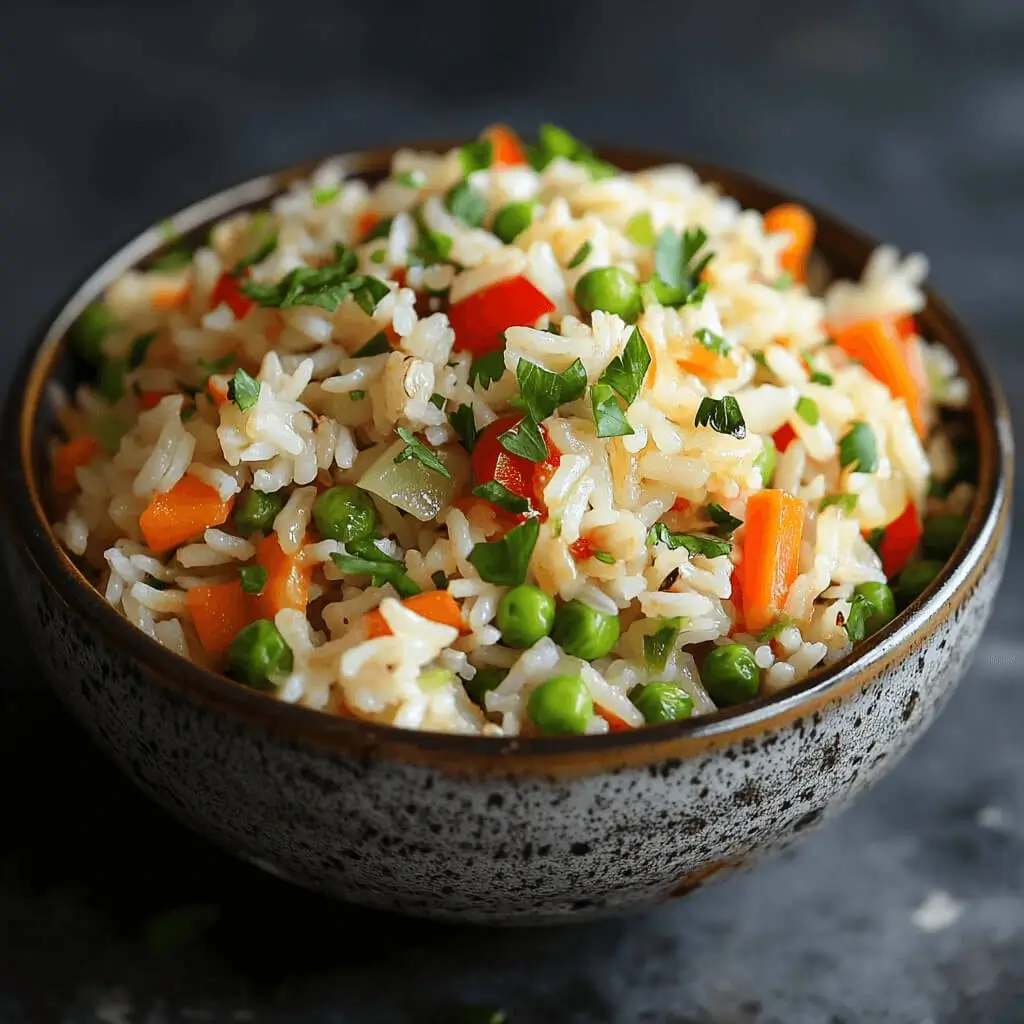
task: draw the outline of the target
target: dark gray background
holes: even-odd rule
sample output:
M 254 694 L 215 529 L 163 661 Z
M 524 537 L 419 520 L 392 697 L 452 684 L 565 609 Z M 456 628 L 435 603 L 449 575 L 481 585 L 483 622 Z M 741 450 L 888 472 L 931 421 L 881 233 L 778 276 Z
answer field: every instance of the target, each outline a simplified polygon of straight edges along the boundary
M 5 374 L 44 314 L 73 281 L 132 232 L 216 187 L 310 155 L 407 137 L 471 133 L 499 117 L 525 130 L 548 118 L 589 139 L 656 146 L 736 165 L 820 202 L 878 236 L 931 255 L 937 285 L 973 328 L 1020 412 L 1024 380 L 1021 237 L 1024 233 L 1024 5 L 1017 0 L 946 0 L 908 4 L 604 2 L 371 6 L 323 0 L 145 4 L 37 1 L 0 5 L 0 299 L 7 314 L 0 358 Z M 8 623 L 0 701 L 0 1020 L 169 1024 L 188 1021 L 430 1022 L 451 1004 L 474 1002 L 505 1007 L 517 1024 L 962 1022 L 1009 1023 L 1024 1020 L 1024 690 L 1019 679 L 1021 562 L 1018 552 L 983 651 L 945 716 L 895 772 L 851 812 L 784 859 L 641 918 L 534 934 L 443 927 L 327 904 L 218 854 L 152 809 L 87 744 L 40 685 L 32 659 Z M 161 957 L 141 938 L 152 915 L 197 900 L 221 907 L 220 922 L 189 946 Z M 930 934 L 914 924 L 913 911 L 936 889 L 958 901 L 963 911 L 951 926 Z

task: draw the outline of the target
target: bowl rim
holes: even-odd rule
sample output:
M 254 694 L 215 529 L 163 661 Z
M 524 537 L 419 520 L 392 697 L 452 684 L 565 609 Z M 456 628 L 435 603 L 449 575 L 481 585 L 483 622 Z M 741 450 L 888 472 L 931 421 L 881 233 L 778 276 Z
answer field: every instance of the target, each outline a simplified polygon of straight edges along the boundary
M 75 286 L 36 333 L 20 359 L 7 394 L 3 413 L 1 505 L 13 539 L 24 549 L 57 598 L 83 617 L 103 638 L 168 687 L 193 700 L 272 731 L 343 753 L 374 751 L 413 762 L 487 765 L 506 773 L 524 767 L 654 760 L 669 750 L 688 754 L 757 734 L 843 696 L 909 650 L 930 623 L 943 621 L 992 559 L 1009 519 L 1013 471 L 1013 446 L 1009 410 L 1001 388 L 961 322 L 931 288 L 926 289 L 927 307 L 919 316 L 927 336 L 951 347 L 971 386 L 971 414 L 979 451 L 978 495 L 959 547 L 924 594 L 880 631 L 833 665 L 819 667 L 793 686 L 745 704 L 680 722 L 623 732 L 573 737 L 492 737 L 419 731 L 336 716 L 282 701 L 221 676 L 163 648 L 111 608 L 58 542 L 46 515 L 37 479 L 32 429 L 52 371 L 62 355 L 67 328 L 112 279 L 167 245 L 164 223 L 183 236 L 234 211 L 269 201 L 326 161 L 338 162 L 347 176 L 374 175 L 386 169 L 398 148 L 444 151 L 460 143 L 444 139 L 336 153 L 263 174 L 215 192 L 134 235 Z M 846 261 L 860 266 L 879 243 L 812 203 L 728 167 L 640 148 L 603 146 L 597 150 L 602 157 L 627 170 L 681 162 L 705 181 L 714 181 L 744 206 L 762 210 L 783 201 L 800 202 L 815 215 L 821 249 L 847 248 Z

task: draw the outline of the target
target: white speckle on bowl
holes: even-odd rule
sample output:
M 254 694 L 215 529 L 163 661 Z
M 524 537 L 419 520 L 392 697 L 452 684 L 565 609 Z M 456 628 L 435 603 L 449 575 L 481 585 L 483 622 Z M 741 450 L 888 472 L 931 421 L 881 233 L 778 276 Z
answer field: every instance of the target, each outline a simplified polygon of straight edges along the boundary
M 911 916 L 914 925 L 920 930 L 927 933 L 935 933 L 951 926 L 959 919 L 963 910 L 963 904 L 955 899 L 945 890 L 932 890 Z
M 976 820 L 980 827 L 1000 832 L 1007 832 L 1011 830 L 1011 824 L 1009 816 L 1003 808 L 993 805 L 980 808 Z

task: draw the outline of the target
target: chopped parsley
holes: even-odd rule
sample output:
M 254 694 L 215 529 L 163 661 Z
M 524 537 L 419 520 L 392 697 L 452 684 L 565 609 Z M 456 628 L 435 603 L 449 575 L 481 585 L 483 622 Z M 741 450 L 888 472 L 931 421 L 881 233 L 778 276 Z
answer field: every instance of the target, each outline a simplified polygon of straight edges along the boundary
M 641 211 L 633 216 L 626 224 L 625 232 L 630 239 L 641 246 L 653 246 L 656 238 L 650 213 L 646 211 Z
M 692 555 L 701 555 L 708 558 L 715 558 L 728 554 L 731 549 L 731 543 L 723 540 L 691 534 L 674 532 L 670 531 L 666 524 L 660 522 L 654 524 L 649 531 L 647 539 L 648 544 L 664 543 L 671 551 L 683 547 Z
M 463 175 L 467 176 L 475 171 L 489 168 L 493 162 L 494 148 L 490 139 L 482 139 L 467 143 L 460 147 L 459 154 Z
M 419 189 L 425 183 L 425 177 L 423 173 L 419 171 L 407 171 L 396 175 L 395 179 L 397 183 L 406 188 L 413 189 Z
M 138 336 L 133 339 L 130 345 L 128 359 L 128 368 L 134 370 L 143 364 L 147 351 L 157 336 L 157 332 L 150 332 Z
M 349 392 L 349 397 L 351 401 L 356 402 L 362 401 L 366 396 L 366 391 L 361 389 L 357 389 Z
M 599 379 L 599 383 L 607 384 L 619 394 L 628 406 L 635 400 L 642 387 L 644 379 L 651 363 L 650 353 L 639 329 L 634 327 L 624 347 L 622 354 L 614 358 L 607 366 Z
M 768 626 L 756 635 L 755 639 L 762 643 L 769 643 L 777 639 L 783 631 L 793 625 L 793 620 L 786 616 L 782 616 L 773 623 Z
M 676 642 L 680 631 L 687 623 L 687 618 L 683 616 L 661 619 L 662 624 L 656 632 L 644 636 L 643 643 L 645 664 L 652 672 L 659 673 L 665 670 L 669 656 Z
M 446 261 L 450 256 L 453 244 L 452 238 L 448 235 L 441 232 L 435 231 L 428 227 L 421 213 L 416 216 L 418 232 L 417 242 L 412 255 L 426 266 Z
M 293 270 L 272 285 L 243 280 L 239 289 L 249 298 L 261 306 L 284 309 L 304 305 L 315 306 L 333 313 L 350 294 L 367 314 L 372 315 L 377 303 L 390 290 L 384 282 L 371 275 L 354 275 L 357 259 L 355 253 L 341 245 L 336 245 L 334 261 L 321 268 L 300 267 Z
M 531 416 L 527 415 L 515 426 L 499 435 L 499 442 L 504 449 L 513 455 L 517 455 L 535 463 L 542 463 L 548 458 L 549 452 L 546 440 L 537 423 Z
M 847 514 L 852 514 L 857 505 L 859 495 L 850 493 L 839 493 L 823 497 L 818 510 L 822 511 L 833 506 L 837 507 Z
M 877 440 L 873 430 L 865 421 L 856 421 L 851 424 L 849 431 L 839 440 L 840 463 L 842 467 L 865 473 L 872 473 L 878 470 Z
M 816 426 L 820 420 L 820 415 L 818 407 L 815 401 L 803 395 L 797 402 L 795 408 L 798 415 L 807 423 L 811 426 Z
M 314 207 L 319 207 L 330 204 L 340 195 L 341 190 L 340 186 L 321 188 L 313 192 L 312 199 Z
M 257 404 L 260 393 L 260 383 L 252 377 L 243 369 L 239 368 L 229 382 L 227 389 L 228 399 L 236 404 L 242 412 L 247 412 Z
M 436 456 L 435 452 L 404 427 L 398 427 L 396 432 L 406 445 L 395 457 L 393 461 L 396 465 L 411 459 L 415 459 L 428 469 L 438 473 L 450 480 L 452 479 L 451 473 L 441 460 Z
M 524 359 L 520 359 L 516 371 L 522 401 L 521 405 L 527 415 L 514 427 L 500 435 L 499 440 L 505 450 L 534 462 L 542 462 L 548 455 L 547 445 L 538 424 L 551 415 L 560 405 L 578 399 L 586 390 L 587 376 L 581 360 L 577 359 L 565 370 L 556 374 Z
M 610 385 L 599 382 L 591 388 L 591 400 L 597 436 L 603 438 L 633 435 L 634 431 L 626 418 L 621 402 Z
M 812 383 L 824 386 L 832 386 L 834 383 L 834 378 L 830 374 L 816 370 L 813 370 L 810 376 L 810 381 Z
M 461 405 L 448 414 L 449 423 L 459 436 L 464 447 L 469 453 L 475 446 L 478 432 L 476 428 L 472 405 Z
M 598 180 L 616 175 L 617 171 L 614 166 L 596 157 L 586 145 L 563 129 L 551 124 L 542 124 L 539 130 L 539 139 L 536 145 L 527 146 L 527 153 L 529 161 L 535 170 L 542 171 L 554 160 L 560 157 L 586 168 L 592 180 Z
M 876 527 L 869 532 L 866 538 L 868 545 L 877 553 L 878 553 L 885 536 L 886 531 L 884 527 Z
M 330 558 L 343 573 L 370 576 L 372 586 L 381 586 L 389 582 L 401 597 L 410 597 L 421 592 L 421 588 L 407 575 L 404 564 L 381 551 L 370 539 L 351 541 L 346 544 L 348 554 L 332 553 Z
M 450 189 L 445 195 L 444 200 L 445 208 L 456 218 L 470 227 L 478 227 L 482 224 L 487 212 L 488 205 L 486 196 L 471 186 L 468 181 L 463 180 Z
M 486 390 L 503 376 L 506 368 L 504 358 L 504 346 L 476 359 L 472 362 L 469 373 L 469 382 L 471 386 L 479 381 L 481 388 Z
M 503 586 L 519 586 L 525 581 L 530 559 L 536 544 L 540 526 L 538 518 L 532 517 L 510 531 L 498 541 L 477 543 L 468 557 L 484 581 Z
M 745 421 L 736 398 L 730 395 L 719 399 L 703 398 L 694 419 L 694 426 L 707 426 L 719 433 L 741 439 L 745 437 L 747 433 Z
M 779 276 L 775 281 L 772 286 L 775 290 L 782 291 L 788 290 L 794 284 L 794 279 L 792 273 L 788 271 L 782 271 Z
M 729 341 L 723 336 L 707 328 L 700 328 L 695 332 L 695 336 L 699 343 L 706 349 L 716 355 L 721 356 L 725 356 L 730 352 L 732 347 Z
M 375 335 L 354 353 L 352 355 L 353 358 L 362 358 L 384 354 L 390 351 L 391 346 L 384 331 L 380 331 Z
M 574 269 L 583 263 L 591 253 L 592 249 L 592 244 L 588 241 L 581 245 L 567 265 L 568 269 Z
M 265 566 L 260 565 L 244 566 L 239 569 L 242 591 L 247 594 L 258 595 L 262 593 L 267 583 L 269 576 L 268 571 Z
M 716 527 L 716 532 L 720 537 L 728 539 L 737 528 L 742 525 L 743 521 L 730 514 L 724 507 L 716 503 L 709 503 L 707 507 L 707 514 Z
M 472 494 L 485 500 L 510 513 L 517 514 L 527 513 L 530 509 L 530 504 L 528 500 L 511 491 L 498 481 L 494 480 L 479 485 L 473 488 Z
M 702 228 L 688 229 L 679 234 L 667 227 L 659 236 L 655 244 L 655 276 L 651 282 L 654 298 L 660 305 L 678 307 L 688 304 L 699 304 L 707 290 L 707 285 L 700 280 L 701 274 L 713 257 L 713 253 L 708 252 L 698 259 L 698 255 L 707 241 L 707 234 Z
M 446 403 L 446 397 L 438 393 L 433 393 L 429 401 L 433 405 L 439 409 L 443 409 Z

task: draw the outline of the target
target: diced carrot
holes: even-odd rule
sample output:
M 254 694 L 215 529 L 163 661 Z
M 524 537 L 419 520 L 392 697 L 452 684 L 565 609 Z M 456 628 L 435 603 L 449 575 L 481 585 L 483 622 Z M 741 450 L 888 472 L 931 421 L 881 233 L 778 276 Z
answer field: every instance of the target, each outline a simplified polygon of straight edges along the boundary
M 161 277 L 154 280 L 150 303 L 154 310 L 165 311 L 176 308 L 186 301 L 190 292 L 190 281 L 186 278 L 165 278 Z
M 223 375 L 217 374 L 213 374 L 208 379 L 206 387 L 207 392 L 214 403 L 218 407 L 228 400 L 228 384 L 227 380 Z
M 920 395 L 928 395 L 930 386 L 922 354 L 922 342 L 919 336 L 911 335 L 901 335 L 902 341 L 902 349 L 908 371 L 917 388 Z
M 634 727 L 610 711 L 601 707 L 595 706 L 595 713 L 602 718 L 609 724 L 609 733 L 615 733 L 628 731 L 632 731 Z
M 239 631 L 250 621 L 246 598 L 239 579 L 227 583 L 189 589 L 186 595 L 186 603 L 199 639 L 205 651 L 218 660 L 226 655 Z
M 55 491 L 59 493 L 69 493 L 76 489 L 76 469 L 87 464 L 100 450 L 99 442 L 93 436 L 84 436 L 69 441 L 60 446 L 54 459 L 53 470 L 53 483 Z
M 695 340 L 688 344 L 675 355 L 676 361 L 681 368 L 694 375 L 703 378 L 725 378 L 734 376 L 736 372 L 736 365 L 726 356 L 713 352 Z
M 139 393 L 138 398 L 141 408 L 146 409 L 151 409 L 158 405 L 161 399 L 172 392 L 155 390 L 151 391 L 144 390 Z
M 918 433 L 923 439 L 927 432 L 923 411 L 922 394 L 909 369 L 902 340 L 890 319 L 869 319 L 840 327 L 829 328 L 829 334 L 850 357 L 860 360 L 869 373 L 886 386 L 894 398 L 903 398 Z
M 796 438 L 796 434 L 793 428 L 787 423 L 781 427 L 772 435 L 772 439 L 775 445 L 776 451 L 780 453 L 785 451 L 791 442 Z
M 148 546 L 155 552 L 165 552 L 202 534 L 205 529 L 223 524 L 230 514 L 234 499 L 223 500 L 214 488 L 194 476 L 185 475 L 169 492 L 154 495 L 140 517 L 139 525 Z
M 289 609 L 305 612 L 308 602 L 312 570 L 310 566 L 300 565 L 297 554 L 289 555 L 282 550 L 276 533 L 271 533 L 258 544 L 256 550 L 256 562 L 267 570 L 268 578 L 263 590 L 254 600 L 255 617 L 273 620 L 279 610 Z
M 747 502 L 743 558 L 741 564 L 741 584 L 745 628 L 753 633 L 763 629 L 777 618 L 782 609 L 798 571 L 804 520 L 804 509 L 800 500 L 781 490 L 768 489 L 753 494 Z
M 482 138 L 491 141 L 493 149 L 493 162 L 495 166 L 515 166 L 527 163 L 524 150 L 517 136 L 507 125 L 497 124 L 490 127 L 484 131 Z
M 814 242 L 816 227 L 813 217 L 806 209 L 796 204 L 786 203 L 768 210 L 764 215 L 764 226 L 767 233 L 787 233 L 790 237 L 789 243 L 780 255 L 780 263 L 784 269 L 790 273 L 794 280 L 802 282 L 806 280 L 807 265 Z
M 417 594 L 401 602 L 409 610 L 429 620 L 456 628 L 462 633 L 467 633 L 468 629 L 463 622 L 461 608 L 448 591 L 441 590 Z M 391 630 L 378 608 L 365 615 L 366 636 L 370 639 L 383 636 L 391 635 Z
M 236 320 L 242 321 L 255 304 L 241 291 L 239 280 L 235 275 L 223 273 L 217 282 L 210 297 L 210 308 L 214 309 L 223 303 L 230 309 Z
M 905 340 L 919 335 L 915 318 L 911 313 L 894 318 L 894 325 L 897 332 L 901 338 Z
M 456 351 L 468 351 L 477 357 L 499 350 L 503 344 L 503 331 L 512 326 L 533 326 L 541 316 L 553 312 L 556 306 L 523 275 L 499 281 L 470 295 L 451 306 L 448 312 L 449 321 L 456 334 L 455 347 Z
M 379 223 L 380 219 L 379 214 L 373 211 L 366 211 L 358 217 L 356 231 L 358 239 L 363 240 L 373 229 Z
M 897 576 L 909 562 L 921 538 L 923 530 L 918 510 L 913 501 L 909 501 L 900 516 L 887 526 L 879 550 L 886 576 L 890 578 Z

